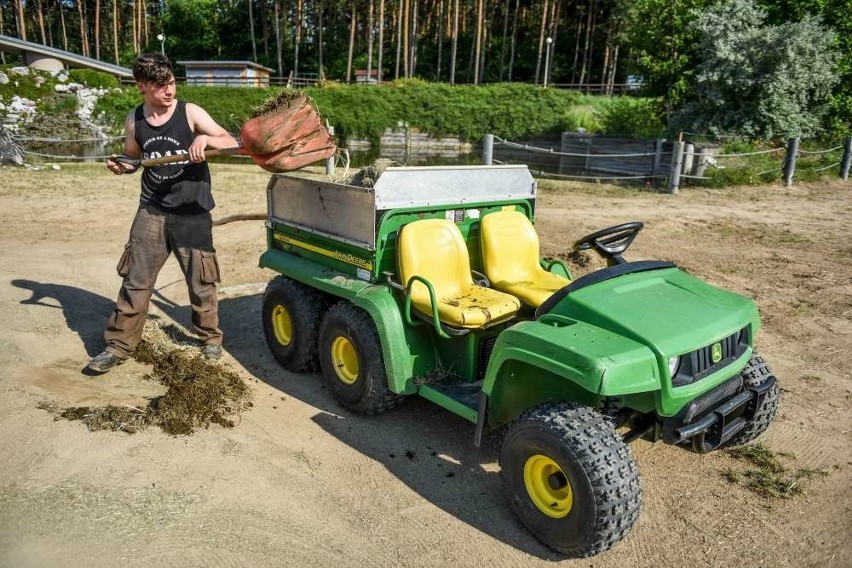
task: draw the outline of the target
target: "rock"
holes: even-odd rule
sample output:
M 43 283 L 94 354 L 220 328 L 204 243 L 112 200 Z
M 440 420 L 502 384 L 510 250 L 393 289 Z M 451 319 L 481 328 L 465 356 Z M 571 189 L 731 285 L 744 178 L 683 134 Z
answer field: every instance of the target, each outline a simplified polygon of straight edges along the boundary
M 64 83 L 70 78 L 65 70 L 59 72 L 56 76 L 57 81 Z
M 58 164 L 51 164 L 50 168 L 57 171 L 61 169 L 60 165 Z
M 70 89 L 68 85 L 62 84 L 56 84 L 54 88 L 55 92 L 60 93 L 68 93 Z
M 33 81 L 36 86 L 36 87 L 40 87 L 46 82 L 45 78 L 39 75 L 38 75 L 34 77 Z
M 9 78 L 8 75 L 2 72 L 0 72 L 0 84 L 6 84 L 9 82 Z
M 17 66 L 9 69 L 9 73 L 14 75 L 27 76 L 30 74 L 30 69 L 27 67 Z
M 69 82 L 68 87 L 71 92 L 78 92 L 78 91 L 86 89 L 85 85 L 83 85 L 79 83 L 70 83 Z
M 7 130 L 1 127 L 0 128 L 0 165 L 12 164 L 20 166 L 24 164 L 24 157 L 23 152 L 20 147 L 16 144 Z

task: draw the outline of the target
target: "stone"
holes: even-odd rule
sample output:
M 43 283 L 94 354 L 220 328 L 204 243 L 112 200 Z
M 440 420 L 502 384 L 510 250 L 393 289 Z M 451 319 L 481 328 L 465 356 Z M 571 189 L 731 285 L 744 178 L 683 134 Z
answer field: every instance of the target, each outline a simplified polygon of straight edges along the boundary
M 0 84 L 6 84 L 9 82 L 9 78 L 7 74 L 3 72 L 0 72 Z

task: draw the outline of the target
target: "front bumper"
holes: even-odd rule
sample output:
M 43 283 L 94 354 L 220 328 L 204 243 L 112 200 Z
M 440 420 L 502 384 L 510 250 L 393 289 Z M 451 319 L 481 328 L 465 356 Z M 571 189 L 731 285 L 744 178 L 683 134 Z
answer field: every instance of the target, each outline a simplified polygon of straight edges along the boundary
M 690 402 L 674 417 L 664 419 L 662 425 L 662 436 L 665 443 L 676 444 L 691 442 L 694 450 L 700 453 L 708 452 L 717 448 L 739 433 L 755 415 L 756 411 L 769 391 L 775 383 L 775 378 L 771 377 L 759 385 L 744 390 L 741 376 L 737 375 L 714 389 Z

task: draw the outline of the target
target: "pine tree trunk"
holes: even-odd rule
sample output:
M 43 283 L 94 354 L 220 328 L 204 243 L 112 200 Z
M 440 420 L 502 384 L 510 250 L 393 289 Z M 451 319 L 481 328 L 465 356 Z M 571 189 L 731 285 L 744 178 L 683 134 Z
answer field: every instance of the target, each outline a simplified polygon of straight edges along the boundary
M 373 17 L 374 5 L 373 0 L 369 0 L 368 10 L 367 43 L 368 41 L 367 50 L 367 82 L 370 83 L 372 76 L 372 66 L 373 44 L 373 38 L 374 24 Z
M 255 28 L 253 10 L 253 0 L 247 0 L 248 8 L 248 14 L 253 57 L 253 61 L 257 63 L 257 46 L 255 32 Z
M 403 21 L 403 61 L 404 77 L 409 77 L 409 45 L 410 23 L 410 0 L 404 0 Z
M 278 76 L 283 79 L 283 60 L 281 30 L 281 17 L 282 13 L 281 6 L 281 0 L 274 0 L 274 27 L 276 39 L 276 48 L 277 70 Z
M 394 78 L 399 79 L 399 74 L 401 58 L 402 32 L 402 23 L 403 11 L 402 0 L 400 0 L 396 9 L 396 18 L 397 22 L 396 31 L 396 52 L 395 71 Z
M 454 0 L 452 36 L 450 71 L 450 84 L 455 84 L 455 74 L 457 55 L 459 12 L 459 0 Z
M 94 25 L 95 47 L 95 59 L 100 60 L 100 10 L 101 6 L 100 4 L 100 0 L 95 0 L 95 21 Z
M 515 55 L 517 36 L 517 28 L 519 13 L 519 8 L 520 0 L 516 0 L 513 17 L 513 23 L 511 40 L 510 51 L 510 56 L 507 81 L 512 82 L 512 77 Z
M 483 33 L 484 7 L 484 0 L 478 0 L 477 5 L 476 27 L 475 34 L 474 63 L 474 70 L 473 72 L 474 84 L 478 84 L 480 77 L 480 62 L 483 42 L 482 37 Z
M 385 0 L 379 0 L 379 22 L 377 56 L 378 60 L 377 65 L 377 79 L 380 84 L 383 79 L 383 57 L 384 43 L 385 9 Z
M 59 11 L 61 25 L 63 44 L 63 48 L 66 52 L 68 49 L 68 42 L 66 28 L 65 23 L 64 12 L 62 2 L 58 2 L 57 7 Z
M 410 55 L 409 60 L 410 65 L 407 77 L 415 77 L 418 40 L 418 30 L 417 26 L 418 22 L 418 0 L 411 0 L 413 3 L 411 10 L 412 17 L 411 20 Z
M 23 4 L 22 0 L 15 0 L 14 4 L 17 30 L 19 38 L 27 42 L 26 26 L 25 25 Z
M 352 74 L 352 65 L 354 48 L 356 25 L 356 8 L 354 2 L 351 8 L 350 33 L 347 62 L 346 81 L 348 84 L 351 80 Z
M 299 63 L 299 52 L 301 41 L 303 21 L 303 14 L 304 0 L 297 0 L 296 5 L 296 20 L 294 44 L 294 54 L 293 73 L 294 81 L 298 75 Z
M 318 66 L 319 68 L 318 73 L 319 79 L 321 83 L 325 83 L 323 51 L 323 12 L 324 8 L 322 0 L 320 1 L 318 11 Z
M 88 35 L 86 29 L 86 13 L 83 0 L 77 2 L 80 19 L 80 32 L 82 51 L 82 56 L 89 56 L 89 48 Z
M 586 83 L 586 73 L 587 65 L 589 62 L 589 52 L 591 31 L 592 27 L 593 11 L 593 5 L 590 4 L 587 15 L 587 20 L 585 28 L 585 38 L 583 52 L 582 64 L 579 81 L 580 85 Z
M 44 14 L 43 9 L 42 0 L 37 0 L 37 15 L 40 31 L 41 37 L 41 41 L 43 45 L 49 45 L 47 39 L 45 31 L 44 18 Z
M 113 18 L 112 16 L 113 24 L 113 40 L 114 56 L 115 64 L 120 65 L 119 56 L 119 19 L 118 0 L 113 0 Z
M 437 44 L 437 54 L 436 77 L 436 81 L 440 83 L 442 59 L 442 50 L 444 35 L 444 8 L 445 4 L 444 0 L 440 0 L 439 5 L 438 28 L 436 36 Z
M 538 85 L 540 81 L 540 77 L 542 57 L 545 40 L 546 23 L 548 12 L 548 0 L 544 0 L 540 28 L 535 76 L 535 84 Z

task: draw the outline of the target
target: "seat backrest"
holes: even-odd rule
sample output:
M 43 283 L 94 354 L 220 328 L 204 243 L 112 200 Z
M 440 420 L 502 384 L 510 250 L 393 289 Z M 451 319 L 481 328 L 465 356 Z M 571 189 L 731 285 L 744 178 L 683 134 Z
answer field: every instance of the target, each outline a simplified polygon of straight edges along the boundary
M 522 213 L 516 210 L 507 210 L 487 214 L 481 219 L 480 240 L 484 273 L 493 282 L 526 280 L 525 275 L 533 274 L 540 269 L 539 258 L 540 245 L 537 234 L 530 220 Z
M 401 283 L 405 286 L 413 275 L 418 275 L 426 279 L 433 285 L 438 298 L 458 295 L 463 290 L 473 283 L 470 268 L 470 262 L 467 249 L 461 232 L 453 222 L 445 219 L 424 219 L 407 224 L 401 229 L 398 241 L 398 260 Z M 426 289 L 422 283 L 415 283 L 412 291 L 423 293 Z

